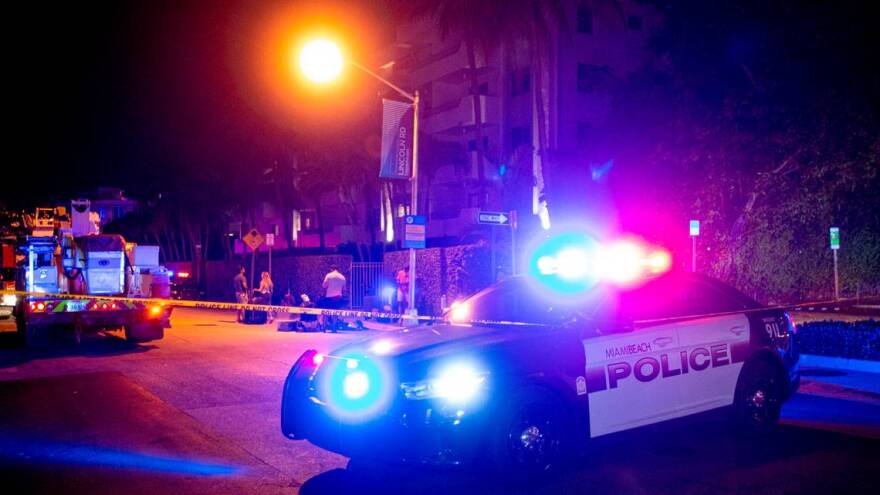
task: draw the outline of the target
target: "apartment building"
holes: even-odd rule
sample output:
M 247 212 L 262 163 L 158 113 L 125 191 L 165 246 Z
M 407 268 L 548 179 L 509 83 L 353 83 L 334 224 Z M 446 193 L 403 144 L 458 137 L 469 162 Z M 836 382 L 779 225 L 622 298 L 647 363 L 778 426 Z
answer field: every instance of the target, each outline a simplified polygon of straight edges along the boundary
M 429 142 L 422 145 L 421 192 L 420 211 L 429 214 L 428 237 L 460 239 L 482 231 L 476 224 L 477 210 L 517 210 L 520 219 L 536 218 L 542 207 L 541 177 L 577 176 L 588 165 L 592 136 L 610 112 L 609 86 L 651 60 L 646 45 L 650 34 L 662 20 L 651 6 L 631 1 L 583 0 L 562 0 L 566 24 L 552 30 L 549 42 L 544 48 L 544 63 L 537 63 L 527 39 L 500 42 L 484 50 L 479 43 L 474 50 L 478 104 L 474 105 L 467 39 L 460 33 L 443 34 L 427 21 L 411 22 L 398 29 L 396 44 L 387 48 L 385 74 L 404 88 L 418 89 L 423 103 L 420 125 Z M 431 153 L 431 141 L 456 144 L 462 151 L 461 157 L 444 163 Z M 397 202 L 407 204 L 406 188 L 401 187 Z

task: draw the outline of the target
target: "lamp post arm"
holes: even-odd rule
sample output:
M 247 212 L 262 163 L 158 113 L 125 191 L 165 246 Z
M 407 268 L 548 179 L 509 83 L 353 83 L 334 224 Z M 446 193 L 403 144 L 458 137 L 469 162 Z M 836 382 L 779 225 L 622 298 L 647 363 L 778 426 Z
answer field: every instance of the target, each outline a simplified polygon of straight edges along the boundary
M 416 97 L 412 94 L 407 92 L 398 86 L 389 81 L 373 71 L 356 62 L 349 60 L 348 63 L 383 83 L 397 92 L 409 100 L 410 102 L 415 103 Z

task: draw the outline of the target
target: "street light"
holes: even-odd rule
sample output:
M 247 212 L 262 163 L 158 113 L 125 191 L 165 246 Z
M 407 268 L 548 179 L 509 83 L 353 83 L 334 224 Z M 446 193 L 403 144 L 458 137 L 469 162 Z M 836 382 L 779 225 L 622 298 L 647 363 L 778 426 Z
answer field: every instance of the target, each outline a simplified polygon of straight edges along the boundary
M 343 58 L 341 53 L 336 44 L 328 40 L 322 39 L 319 39 L 308 42 L 303 48 L 300 53 L 299 62 L 300 67 L 306 77 L 313 82 L 318 83 L 324 83 L 329 82 L 337 78 L 341 72 L 343 65 Z
M 299 54 L 299 62 L 300 68 L 306 77 L 314 83 L 327 83 L 335 79 L 341 74 L 344 63 L 348 63 L 389 87 L 402 96 L 413 105 L 413 140 L 411 188 L 411 215 L 417 215 L 418 199 L 418 133 L 419 111 L 419 94 L 417 90 L 412 93 L 408 92 L 369 69 L 354 61 L 345 59 L 337 45 L 331 41 L 324 39 L 316 39 L 305 44 Z M 416 268 L 416 258 L 415 249 L 410 248 L 409 253 L 410 278 L 409 282 L 408 295 L 409 304 L 408 313 L 414 316 L 418 315 L 415 303 Z

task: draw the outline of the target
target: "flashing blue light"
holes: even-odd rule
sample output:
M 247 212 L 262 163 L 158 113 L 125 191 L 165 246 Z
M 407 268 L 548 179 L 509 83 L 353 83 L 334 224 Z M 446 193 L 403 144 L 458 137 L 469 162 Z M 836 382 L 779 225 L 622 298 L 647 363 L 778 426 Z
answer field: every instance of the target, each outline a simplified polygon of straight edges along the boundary
M 505 176 L 508 170 L 508 168 L 506 164 L 500 164 L 498 168 L 498 175 L 501 177 Z
M 529 264 L 529 272 L 532 278 L 560 295 L 579 295 L 594 287 L 600 281 L 593 273 L 591 263 L 592 255 L 598 247 L 597 241 L 588 235 L 576 232 L 571 232 L 552 237 L 537 247 L 532 253 Z
M 324 369 L 318 384 L 319 390 L 325 398 L 332 414 L 342 421 L 351 423 L 367 420 L 382 412 L 391 401 L 396 390 L 396 382 L 390 370 L 378 361 L 361 354 L 346 354 L 333 359 L 326 359 L 322 365 Z
M 390 300 L 394 295 L 396 291 L 397 290 L 393 287 L 391 286 L 387 286 L 382 289 L 382 294 L 386 299 Z
M 343 391 L 346 397 L 356 400 L 366 395 L 370 388 L 370 381 L 365 372 L 358 371 L 345 376 L 343 383 Z
M 171 270 L 167 270 L 169 271 L 167 272 L 169 277 L 174 277 L 175 272 Z

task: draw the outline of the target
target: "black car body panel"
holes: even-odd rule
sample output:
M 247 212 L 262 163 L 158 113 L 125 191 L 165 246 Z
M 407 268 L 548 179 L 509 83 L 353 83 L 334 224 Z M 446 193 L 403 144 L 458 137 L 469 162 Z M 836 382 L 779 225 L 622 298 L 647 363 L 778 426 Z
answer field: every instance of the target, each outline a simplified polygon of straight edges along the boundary
M 729 310 L 704 314 L 664 314 L 662 309 L 649 314 L 652 318 L 573 320 L 565 324 L 495 325 L 433 325 L 405 329 L 344 346 L 317 363 L 314 350 L 306 352 L 293 367 L 285 383 L 282 405 L 282 431 L 288 438 L 305 439 L 321 447 L 351 457 L 446 464 L 472 461 L 485 453 L 500 413 L 520 390 L 537 388 L 547 393 L 570 416 L 571 438 L 587 439 L 731 405 L 740 372 L 753 358 L 773 359 L 791 394 L 798 384 L 797 350 L 789 317 L 782 310 L 766 309 L 730 288 L 705 277 L 687 274 L 668 278 L 674 285 L 649 288 L 633 300 L 667 293 L 676 284 L 685 284 L 708 307 Z M 482 378 L 480 393 L 466 403 L 451 403 L 447 398 L 411 396 L 411 385 L 430 381 L 461 362 Z M 369 363 L 381 371 L 375 381 L 387 392 L 367 414 L 353 417 L 334 403 L 343 383 L 334 377 L 346 378 Z M 614 308 L 617 315 L 633 309 L 622 298 Z M 708 290 L 720 303 L 704 302 Z M 671 308 L 682 306 L 670 293 Z M 653 305 L 638 303 L 636 310 Z

